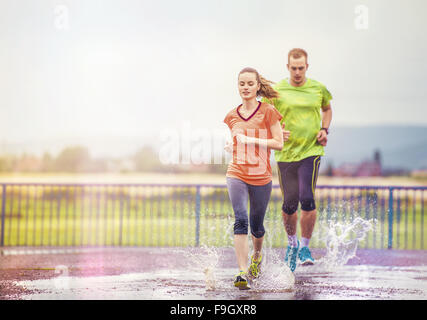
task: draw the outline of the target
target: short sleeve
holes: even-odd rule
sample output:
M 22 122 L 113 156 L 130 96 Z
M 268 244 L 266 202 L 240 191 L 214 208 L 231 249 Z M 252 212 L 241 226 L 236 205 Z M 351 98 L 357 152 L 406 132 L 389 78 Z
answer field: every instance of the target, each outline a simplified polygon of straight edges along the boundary
M 327 106 L 330 102 L 331 99 L 332 101 L 332 96 L 331 94 L 325 86 L 322 86 L 322 107 Z
M 230 124 L 231 116 L 229 112 L 224 119 L 223 121 L 231 130 L 231 122 Z
M 273 98 L 269 99 L 265 97 L 264 96 L 261 100 L 262 102 L 267 104 L 274 105 L 275 105 L 275 100 L 277 99 Z
M 283 117 L 279 111 L 273 106 L 268 104 L 265 113 L 265 120 L 268 127 L 269 127 L 277 121 L 280 121 Z

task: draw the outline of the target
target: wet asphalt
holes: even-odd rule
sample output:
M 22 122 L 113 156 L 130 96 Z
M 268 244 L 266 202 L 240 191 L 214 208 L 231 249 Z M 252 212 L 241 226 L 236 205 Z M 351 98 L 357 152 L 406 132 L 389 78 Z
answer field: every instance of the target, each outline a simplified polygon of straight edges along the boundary
M 233 286 L 232 280 L 237 271 L 233 248 L 131 248 L 5 248 L 1 250 L 0 263 L 0 299 L 5 300 L 150 300 L 292 300 L 427 300 L 427 251 L 358 249 L 355 256 L 341 265 L 325 260 L 325 250 L 313 249 L 313 255 L 317 263 L 312 266 L 298 266 L 293 275 L 283 262 L 284 249 L 270 249 L 265 251 L 261 277 L 253 282 L 250 290 L 239 290 Z

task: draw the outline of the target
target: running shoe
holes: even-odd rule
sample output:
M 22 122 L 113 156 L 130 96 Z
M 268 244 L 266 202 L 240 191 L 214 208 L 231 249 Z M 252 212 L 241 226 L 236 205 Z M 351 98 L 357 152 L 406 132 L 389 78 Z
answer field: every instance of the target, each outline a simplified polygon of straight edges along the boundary
M 314 264 L 314 260 L 308 247 L 302 247 L 298 254 L 299 259 L 301 264 L 304 265 L 312 265 Z
M 300 243 L 298 240 L 298 244 L 297 247 L 292 247 L 289 245 L 288 245 L 285 257 L 285 262 L 293 273 L 296 268 L 297 264 L 298 249 L 299 250 Z
M 261 254 L 257 260 L 255 260 L 252 255 L 251 258 L 251 263 L 249 267 L 248 272 L 249 277 L 253 279 L 258 277 L 259 276 L 261 271 L 261 266 L 262 256 Z
M 246 272 L 242 271 L 241 271 L 235 276 L 234 285 L 236 287 L 237 287 L 241 290 L 245 290 L 250 289 L 250 285 L 248 280 L 248 276 Z

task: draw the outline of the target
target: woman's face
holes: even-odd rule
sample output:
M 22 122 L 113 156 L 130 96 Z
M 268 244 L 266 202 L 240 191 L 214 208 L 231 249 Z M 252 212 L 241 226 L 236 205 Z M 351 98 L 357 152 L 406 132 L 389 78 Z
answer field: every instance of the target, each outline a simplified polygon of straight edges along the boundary
M 244 72 L 239 75 L 238 84 L 239 93 L 242 98 L 242 99 L 247 100 L 256 99 L 257 95 L 257 91 L 260 89 L 260 85 L 257 81 L 256 76 L 256 74 L 251 72 Z

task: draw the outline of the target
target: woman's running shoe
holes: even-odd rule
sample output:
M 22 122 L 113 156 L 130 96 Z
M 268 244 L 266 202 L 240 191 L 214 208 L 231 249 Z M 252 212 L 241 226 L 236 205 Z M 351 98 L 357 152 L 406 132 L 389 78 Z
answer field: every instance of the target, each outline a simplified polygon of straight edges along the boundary
M 262 256 L 261 253 L 259 257 L 256 261 L 251 255 L 251 263 L 248 270 L 248 274 L 250 278 L 254 279 L 258 277 L 260 275 L 261 269 Z
M 246 272 L 242 271 L 241 271 L 235 276 L 234 285 L 236 287 L 237 287 L 241 290 L 245 290 L 250 289 L 250 285 L 248 280 L 248 276 Z

